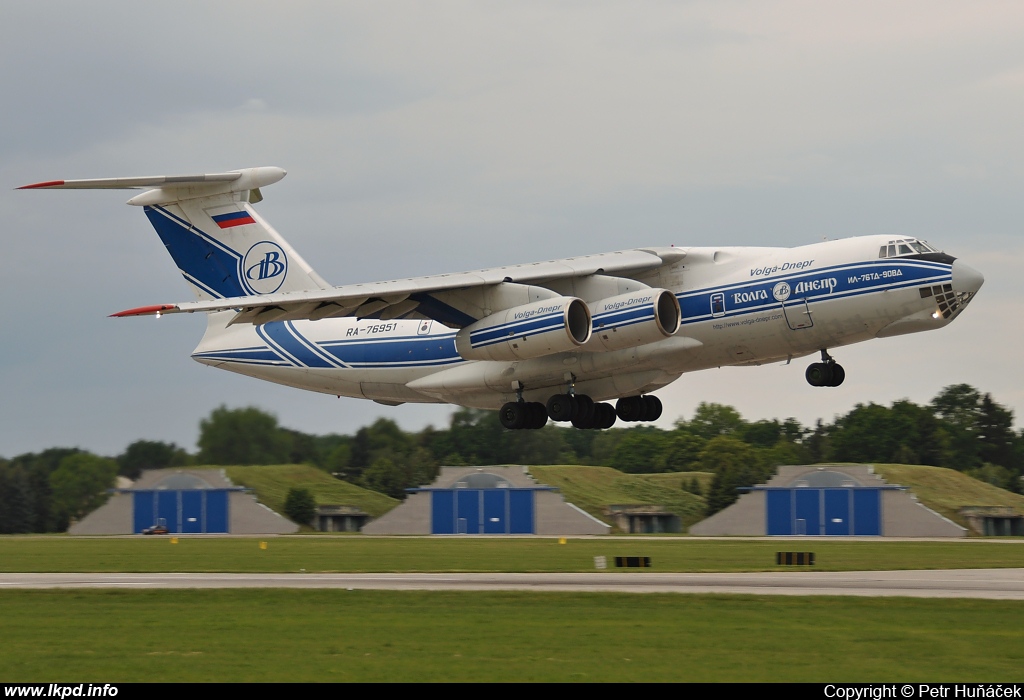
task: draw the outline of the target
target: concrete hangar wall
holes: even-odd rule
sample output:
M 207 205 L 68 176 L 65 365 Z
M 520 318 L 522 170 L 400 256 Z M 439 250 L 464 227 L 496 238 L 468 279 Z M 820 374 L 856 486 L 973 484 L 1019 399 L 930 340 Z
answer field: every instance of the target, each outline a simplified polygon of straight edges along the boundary
M 552 487 L 539 484 L 527 474 L 525 467 L 445 467 L 432 485 L 409 490 L 410 496 L 393 510 L 362 528 L 364 534 L 511 535 L 518 534 L 563 535 L 609 534 L 611 527 L 569 503 Z
M 165 525 L 171 534 L 284 534 L 298 532 L 298 526 L 260 503 L 242 487 L 234 486 L 220 470 L 146 470 L 130 488 L 114 490 L 108 502 L 69 528 L 69 533 L 75 535 L 136 534 L 153 525 Z
M 732 505 L 690 528 L 690 534 L 709 535 L 883 536 L 898 537 L 964 537 L 965 529 L 926 507 L 903 487 L 886 484 L 869 465 L 829 465 L 825 466 L 782 466 L 768 483 L 750 488 Z

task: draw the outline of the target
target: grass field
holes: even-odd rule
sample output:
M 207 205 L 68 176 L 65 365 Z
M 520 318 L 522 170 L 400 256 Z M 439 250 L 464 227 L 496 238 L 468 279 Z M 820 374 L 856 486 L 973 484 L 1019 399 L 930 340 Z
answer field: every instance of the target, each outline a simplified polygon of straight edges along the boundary
M 559 488 L 565 499 L 606 523 L 611 523 L 605 512 L 606 506 L 616 504 L 658 504 L 679 516 L 684 531 L 691 525 L 703 519 L 706 505 L 704 498 L 685 491 L 682 487 L 696 477 L 704 493 L 708 491 L 713 475 L 705 472 L 689 472 L 654 474 L 627 474 L 608 467 L 562 466 L 535 466 L 529 468 L 531 475 L 541 483 Z
M 253 489 L 256 493 L 259 501 L 279 513 L 284 513 L 284 503 L 289 489 L 296 487 L 309 489 L 318 505 L 350 505 L 359 507 L 376 519 L 398 505 L 399 501 L 384 494 L 369 490 L 335 478 L 320 469 L 307 465 L 274 465 L 270 466 L 237 466 L 224 468 L 226 473 L 233 483 Z
M 923 504 L 966 528 L 967 520 L 960 515 L 959 509 L 966 506 L 1006 506 L 1014 508 L 1018 513 L 1024 513 L 1024 496 L 1001 489 L 951 469 L 915 465 L 877 464 L 874 470 L 889 483 L 908 486 Z
M 1024 602 L 879 598 L 804 598 L 703 595 L 330 591 L 272 590 L 253 591 L 0 591 L 0 679 L 6 682 L 307 681 L 735 681 L 867 682 L 1024 681 Z
M 562 466 L 536 466 L 529 468 L 531 475 L 541 483 L 558 488 L 566 499 L 599 519 L 609 522 L 605 508 L 615 504 L 658 504 L 679 516 L 684 530 L 704 518 L 706 500 L 683 489 L 696 477 L 704 494 L 708 492 L 713 475 L 705 472 L 650 474 L 628 474 L 606 467 Z M 306 465 L 225 467 L 225 471 L 234 483 L 253 489 L 260 501 L 280 513 L 289 488 L 302 487 L 311 490 L 318 504 L 339 504 L 357 506 L 376 518 L 398 505 L 397 500 L 334 478 L 319 469 Z M 968 525 L 958 510 L 965 506 L 1008 506 L 1024 513 L 1024 497 L 984 483 L 955 470 L 925 466 L 880 464 L 873 467 L 889 484 L 908 486 L 923 504 L 964 527 Z
M 267 549 L 259 549 L 257 538 L 180 537 L 175 545 L 167 537 L 87 538 L 12 536 L 0 538 L 0 572 L 300 572 L 428 572 L 461 571 L 484 572 L 566 572 L 594 570 L 593 556 L 650 556 L 655 571 L 680 572 L 705 572 L 774 570 L 776 551 L 814 551 L 817 558 L 816 571 L 1024 567 L 1024 540 L 966 540 L 946 542 L 916 542 L 704 540 L 686 537 L 645 539 L 605 538 L 568 539 L 565 545 L 547 538 L 418 538 L 320 537 L 300 536 L 265 538 Z

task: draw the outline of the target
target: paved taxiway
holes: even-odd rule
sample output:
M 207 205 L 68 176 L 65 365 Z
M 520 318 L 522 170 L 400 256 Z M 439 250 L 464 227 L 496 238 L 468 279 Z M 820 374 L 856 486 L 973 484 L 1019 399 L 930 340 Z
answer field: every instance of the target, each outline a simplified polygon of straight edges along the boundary
M 170 589 L 195 588 L 328 588 L 391 590 L 508 590 L 616 592 L 731 593 L 769 595 L 820 595 L 899 596 L 941 598 L 976 598 L 1024 600 L 1024 568 L 986 569 L 843 572 L 661 573 L 631 571 L 580 573 L 404 573 L 398 574 L 268 573 L 14 573 L 0 574 L 0 589 L 107 588 Z

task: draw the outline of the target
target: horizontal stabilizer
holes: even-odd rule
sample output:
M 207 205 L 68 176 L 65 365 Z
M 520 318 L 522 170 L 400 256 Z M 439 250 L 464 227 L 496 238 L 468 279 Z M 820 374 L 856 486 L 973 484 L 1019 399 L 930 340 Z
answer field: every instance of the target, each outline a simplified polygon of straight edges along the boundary
M 262 200 L 261 188 L 280 181 L 288 173 L 280 167 L 255 167 L 226 172 L 186 175 L 171 175 L 46 181 L 23 186 L 17 189 L 24 190 L 76 189 L 84 190 L 101 189 L 142 189 L 146 191 L 132 197 L 127 203 L 136 206 L 167 205 L 191 200 L 204 199 L 226 194 L 236 195 L 251 204 Z
M 221 173 L 175 176 L 146 176 L 122 178 L 109 178 L 66 180 L 59 180 L 36 183 L 16 188 L 23 189 L 137 189 L 141 188 L 217 182 L 229 182 L 239 179 L 242 175 L 241 171 Z
M 159 316 L 164 312 L 169 311 L 177 307 L 171 304 L 162 304 L 160 305 L 154 305 L 139 307 L 118 312 L 112 314 L 108 317 L 125 317 L 151 315 Z

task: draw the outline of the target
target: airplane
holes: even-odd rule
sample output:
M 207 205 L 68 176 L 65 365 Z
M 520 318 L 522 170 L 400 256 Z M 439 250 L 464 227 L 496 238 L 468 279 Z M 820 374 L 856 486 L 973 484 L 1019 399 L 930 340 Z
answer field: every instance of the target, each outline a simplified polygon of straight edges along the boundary
M 496 410 L 505 429 L 540 429 L 549 419 L 583 429 L 607 429 L 617 421 L 655 421 L 663 411 L 653 393 L 686 373 L 716 367 L 786 362 L 817 353 L 821 360 L 806 367 L 805 380 L 814 387 L 839 387 L 847 374 L 829 350 L 858 342 L 945 327 L 959 315 L 983 285 L 983 274 L 916 237 L 875 235 L 825 241 L 797 247 L 650 247 L 457 273 L 331 287 L 254 209 L 264 189 L 287 175 L 280 167 L 259 167 L 211 174 L 48 181 L 18 189 L 143 189 L 126 203 L 141 207 L 198 300 L 138 307 L 114 313 L 113 318 L 205 312 L 208 328 L 191 356 L 200 363 L 288 386 L 393 406 L 408 402 L 441 403 Z

